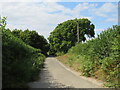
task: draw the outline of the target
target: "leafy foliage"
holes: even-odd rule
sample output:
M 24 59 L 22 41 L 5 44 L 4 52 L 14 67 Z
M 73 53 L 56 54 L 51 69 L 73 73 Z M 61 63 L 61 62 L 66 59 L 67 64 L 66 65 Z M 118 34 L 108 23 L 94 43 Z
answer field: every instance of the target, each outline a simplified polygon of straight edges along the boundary
M 120 26 L 113 26 L 113 27 L 108 29 L 108 30 L 103 31 L 100 35 L 97 36 L 99 37 L 88 41 L 85 43 L 80 43 L 73 47 L 69 50 L 69 53 L 75 54 L 74 59 L 79 59 L 80 63 L 80 69 L 83 73 L 83 75 L 90 76 L 95 76 L 95 77 L 103 80 L 108 82 L 110 87 L 116 86 L 116 84 L 119 84 L 120 76 L 119 70 L 120 66 L 120 48 Z
M 80 42 L 83 41 L 87 40 L 86 39 L 85 35 L 87 35 L 89 37 L 94 37 L 94 28 L 95 28 L 93 24 L 90 23 L 92 22 L 87 19 L 75 19 L 73 20 L 69 20 L 59 24 L 58 25 L 54 30 L 54 31 L 50 33 L 50 35 L 48 39 L 50 44 L 50 54 L 61 53 L 66 53 L 68 50 L 69 49 L 73 46 L 74 46 L 77 41 L 77 23 L 75 22 L 78 22 L 79 26 L 80 33 L 79 31 L 80 37 Z
M 36 76 L 38 76 L 38 74 L 43 65 L 43 64 L 45 57 L 41 52 L 39 49 L 36 49 L 32 47 L 29 45 L 28 45 L 19 38 L 15 37 L 9 29 L 7 31 L 5 28 L 4 23 L 0 28 L 0 29 L 2 32 L 2 87 L 5 88 L 19 88 L 26 87 L 26 83 L 30 81 L 35 79 Z
M 26 30 L 24 31 L 15 29 L 15 30 L 12 31 L 13 35 L 21 39 L 27 44 L 33 47 L 41 50 L 41 54 L 42 53 L 46 55 L 47 55 L 47 53 L 49 49 L 49 45 L 47 41 L 43 36 L 38 34 L 36 31 L 32 31 Z

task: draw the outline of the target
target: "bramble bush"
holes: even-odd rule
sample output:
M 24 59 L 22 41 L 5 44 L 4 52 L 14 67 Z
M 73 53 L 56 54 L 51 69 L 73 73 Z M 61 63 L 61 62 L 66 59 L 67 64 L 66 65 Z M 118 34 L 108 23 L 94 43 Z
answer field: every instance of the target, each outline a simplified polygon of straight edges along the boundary
M 81 70 L 83 75 L 89 76 L 93 76 L 97 78 L 105 81 L 109 83 L 105 84 L 108 85 L 110 87 L 116 87 L 118 85 L 120 78 L 120 70 L 119 72 L 120 64 L 120 32 L 120 26 L 119 26 L 116 25 L 111 28 L 109 28 L 98 35 L 98 37 L 88 41 L 85 43 L 80 43 L 70 49 L 69 48 L 69 53 L 75 54 L 74 55 L 74 60 L 77 59 L 79 59 L 80 63 L 80 70 Z

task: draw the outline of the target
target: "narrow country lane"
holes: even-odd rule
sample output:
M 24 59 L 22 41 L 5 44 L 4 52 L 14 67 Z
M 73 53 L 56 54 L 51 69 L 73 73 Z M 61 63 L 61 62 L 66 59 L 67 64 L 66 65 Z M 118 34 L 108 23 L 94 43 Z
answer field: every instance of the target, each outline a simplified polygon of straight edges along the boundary
M 40 73 L 40 79 L 37 81 L 29 83 L 29 87 L 32 88 L 102 88 L 101 86 L 90 81 L 85 79 L 81 78 L 82 77 L 78 75 L 65 66 L 55 58 L 53 57 L 48 57 L 47 59 L 46 57 L 45 65 L 43 69 Z

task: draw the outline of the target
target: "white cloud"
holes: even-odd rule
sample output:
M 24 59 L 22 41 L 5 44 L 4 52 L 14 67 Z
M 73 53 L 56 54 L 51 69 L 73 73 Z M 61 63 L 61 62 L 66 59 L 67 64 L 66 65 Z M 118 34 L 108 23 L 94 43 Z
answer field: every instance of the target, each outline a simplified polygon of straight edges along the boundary
M 92 13 L 98 16 L 104 17 L 108 17 L 110 15 L 107 13 L 112 13 L 110 14 L 114 13 L 113 14 L 117 12 L 117 4 L 110 3 L 106 3 L 104 4 L 99 8 L 94 8 L 90 11 L 94 12 Z
M 79 4 L 74 8 L 72 8 L 74 9 L 70 11 L 72 12 L 70 12 L 72 16 L 76 17 L 80 17 L 82 13 L 80 12 L 85 11 L 86 11 L 90 9 L 95 8 L 97 4 L 93 4 L 85 3 L 81 3 Z M 93 17 L 89 16 L 89 19 Z
M 95 31 L 104 31 L 106 29 L 95 29 Z
M 76 9 L 72 10 L 68 9 L 70 8 L 65 8 L 65 7 L 54 2 L 51 3 L 51 2 L 34 3 L 15 3 L 17 2 L 11 3 L 12 2 L 8 3 L 2 3 L 3 7 L 4 7 L 2 13 L 3 11 L 2 15 L 7 17 L 7 27 L 12 28 L 10 29 L 14 29 L 16 28 L 25 30 L 26 29 L 35 30 L 41 34 L 43 34 L 46 38 L 48 37 L 50 32 L 54 29 L 56 25 L 60 23 L 69 19 L 74 19 L 76 13 L 71 13 L 75 11 L 76 11 L 77 7 Z M 47 12 L 53 12 L 56 11 L 62 11 L 62 13 L 58 14 L 60 13 L 54 14 L 50 14 Z M 78 17 L 77 18 L 83 17 L 78 14 Z M 70 16 L 65 14 L 68 14 L 67 13 L 72 15 Z M 50 24 L 53 24 L 53 26 L 50 26 Z M 80 12 L 78 9 L 78 13 Z M 89 18 L 91 17 L 87 17 L 85 18 Z
M 118 18 L 109 18 L 104 21 L 106 22 L 118 22 Z
M 14 0 L 0 0 L 0 2 L 58 2 L 63 0 L 16 0 L 18 1 Z
M 91 11 L 91 10 L 95 12 L 90 12 L 93 13 L 96 15 L 100 15 L 101 14 L 106 15 L 106 12 L 112 12 L 114 11 L 111 11 L 116 8 L 113 4 L 107 3 L 109 4 L 104 4 L 102 7 L 98 8 L 96 8 L 97 4 L 83 3 L 78 4 L 75 8 L 71 9 L 65 7 L 56 3 L 57 2 L 44 2 L 30 3 L 26 2 L 22 3 L 18 2 L 10 2 L 8 3 L 0 3 L 0 6 L 4 6 L 2 8 L 2 15 L 7 17 L 7 21 L 8 25 L 7 25 L 9 28 L 14 29 L 16 28 L 25 30 L 26 29 L 35 30 L 46 37 L 46 38 L 48 37 L 50 32 L 54 29 L 56 25 L 60 23 L 69 19 L 82 18 L 87 18 L 91 20 L 94 19 L 92 16 L 83 16 L 81 12 L 84 11 L 88 10 Z M 50 14 L 50 12 L 55 12 L 57 11 L 61 11 L 61 13 Z M 108 19 L 108 21 L 113 21 L 109 19 Z M 56 1 L 60 1 L 58 0 L 53 0 Z M 50 0 L 46 0 L 44 1 L 48 1 Z M 107 7 L 108 9 L 104 8 Z M 112 10 L 110 10 L 111 8 L 112 8 Z M 112 7 L 110 8 L 108 7 Z M 105 10 L 102 10 L 103 9 Z
M 59 1 L 66 2 L 118 2 L 120 0 L 0 0 L 0 2 L 42 2 L 40 1 L 47 2 L 59 2 L 57 1 L 61 2 Z

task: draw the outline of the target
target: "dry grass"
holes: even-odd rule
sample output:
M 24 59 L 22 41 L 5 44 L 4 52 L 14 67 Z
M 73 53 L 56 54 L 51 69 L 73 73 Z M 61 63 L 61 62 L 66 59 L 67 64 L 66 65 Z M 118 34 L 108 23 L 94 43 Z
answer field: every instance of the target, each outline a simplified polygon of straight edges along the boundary
M 83 76 L 81 71 L 80 68 L 80 63 L 78 59 L 74 57 L 76 56 L 72 54 L 64 54 L 66 55 L 56 57 L 58 60 L 67 66 L 72 70 L 78 72 L 80 76 Z M 99 82 L 102 82 L 103 84 L 100 86 L 104 86 L 102 85 L 106 82 L 103 81 L 105 80 L 104 77 L 105 77 L 104 74 L 102 74 L 100 70 L 99 70 L 95 72 L 95 76 L 87 77 L 87 79 L 91 80 L 91 79 L 95 80 Z M 75 60 L 74 59 L 71 65 L 69 62 L 70 56 L 71 58 L 73 55 Z
M 69 57 L 75 56 L 72 54 L 64 54 L 66 55 L 56 57 L 59 61 L 68 66 L 72 69 L 78 72 L 80 72 L 80 67 L 79 69 L 80 66 L 80 62 L 79 64 L 78 60 L 74 60 L 71 65 L 69 62 Z
M 72 55 L 68 54 L 66 54 L 61 56 L 56 57 L 58 60 L 65 64 L 67 63 L 69 59 L 67 58 Z
M 71 61 L 73 61 L 71 65 L 69 62 L 70 57 L 74 56 L 75 57 L 75 55 L 73 54 L 67 54 L 60 56 L 56 57 L 58 60 L 73 70 L 78 71 L 76 72 L 80 73 L 81 76 L 82 74 L 80 68 L 80 63 L 78 59 L 76 58 L 73 59 L 76 59 Z M 98 70 L 96 70 L 95 75 L 95 76 L 88 77 L 91 78 L 96 79 L 98 81 L 102 82 L 103 81 L 104 83 L 105 79 L 105 72 L 101 71 L 101 69 Z

